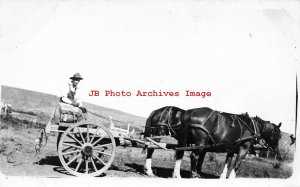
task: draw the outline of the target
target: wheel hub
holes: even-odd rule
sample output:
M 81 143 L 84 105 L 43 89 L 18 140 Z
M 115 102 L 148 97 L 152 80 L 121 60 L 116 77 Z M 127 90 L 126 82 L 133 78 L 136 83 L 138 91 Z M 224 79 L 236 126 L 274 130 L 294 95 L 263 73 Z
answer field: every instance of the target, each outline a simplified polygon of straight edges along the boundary
M 83 154 L 88 156 L 92 155 L 93 151 L 93 146 L 91 144 L 87 143 L 83 145 L 82 148 L 82 152 Z

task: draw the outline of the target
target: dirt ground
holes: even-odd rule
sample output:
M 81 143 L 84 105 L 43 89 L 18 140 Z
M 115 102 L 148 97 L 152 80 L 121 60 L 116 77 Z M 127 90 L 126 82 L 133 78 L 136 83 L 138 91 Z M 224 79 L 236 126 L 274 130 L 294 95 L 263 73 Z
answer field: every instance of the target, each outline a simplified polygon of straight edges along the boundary
M 1 122 L 0 137 L 0 171 L 7 176 L 35 176 L 58 177 L 73 177 L 61 166 L 56 149 L 56 135 L 51 135 L 47 144 L 40 152 L 36 154 L 34 146 L 34 140 L 39 137 L 40 133 L 38 129 L 32 129 L 18 128 L 12 124 L 8 125 Z M 146 154 L 142 154 L 142 149 L 117 147 L 117 153 L 111 168 L 99 177 L 148 177 L 143 171 L 143 166 L 145 162 Z M 280 168 L 275 169 L 271 163 L 265 160 L 255 159 L 245 159 L 242 164 L 240 170 L 237 174 L 237 177 L 248 178 L 289 178 L 292 174 L 292 169 L 291 164 L 281 164 Z M 167 178 L 171 177 L 174 165 L 174 151 L 155 150 L 153 157 L 153 170 L 156 177 L 163 178 Z M 215 155 L 211 154 L 207 154 L 205 160 L 202 171 L 204 178 L 219 178 L 224 166 L 225 156 L 221 154 Z M 186 152 L 183 161 L 182 161 L 181 172 L 182 177 L 189 178 L 189 173 L 190 163 L 189 152 Z

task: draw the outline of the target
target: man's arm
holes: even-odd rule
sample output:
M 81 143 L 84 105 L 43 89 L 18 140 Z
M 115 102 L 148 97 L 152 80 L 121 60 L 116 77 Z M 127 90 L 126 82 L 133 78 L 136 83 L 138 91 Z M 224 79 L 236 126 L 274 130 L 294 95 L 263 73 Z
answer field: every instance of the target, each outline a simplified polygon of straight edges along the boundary
M 60 101 L 68 104 L 72 104 L 72 101 L 70 99 L 69 100 L 67 96 L 70 89 L 70 83 L 68 83 L 68 85 L 67 89 L 65 89 L 61 90 L 60 95 Z

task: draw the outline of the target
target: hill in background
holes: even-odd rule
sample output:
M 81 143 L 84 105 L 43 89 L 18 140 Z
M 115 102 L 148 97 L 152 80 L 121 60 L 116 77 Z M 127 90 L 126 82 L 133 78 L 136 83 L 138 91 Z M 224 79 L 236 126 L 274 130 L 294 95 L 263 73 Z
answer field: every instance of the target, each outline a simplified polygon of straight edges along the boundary
M 57 106 L 59 102 L 58 96 L 29 90 L 7 86 L 2 86 L 1 92 L 2 100 L 7 104 L 11 104 L 15 110 L 20 111 L 25 111 L 34 113 L 38 114 L 39 119 L 43 122 L 48 121 L 53 112 Z M 131 124 L 131 126 L 136 127 L 141 129 L 145 124 L 146 119 L 145 118 L 134 115 L 124 112 L 96 105 L 89 103 L 83 103 L 86 108 L 90 111 L 94 113 L 120 121 Z M 99 117 L 90 115 L 92 120 L 99 121 Z M 44 117 L 39 116 L 41 115 Z

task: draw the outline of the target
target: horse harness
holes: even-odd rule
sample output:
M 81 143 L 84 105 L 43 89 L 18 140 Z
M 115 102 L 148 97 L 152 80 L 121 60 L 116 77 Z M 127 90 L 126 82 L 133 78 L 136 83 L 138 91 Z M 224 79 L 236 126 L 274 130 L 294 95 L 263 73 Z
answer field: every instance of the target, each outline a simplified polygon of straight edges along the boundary
M 190 127 L 199 128 L 205 132 L 213 142 L 215 145 L 216 143 L 214 139 L 213 139 L 211 135 L 213 131 L 214 131 L 216 127 L 210 132 L 209 133 L 208 129 L 204 126 L 207 120 L 211 117 L 214 112 L 216 112 L 214 109 L 209 115 L 203 122 L 202 124 L 190 123 L 189 124 Z
M 231 116 L 233 120 L 233 124 L 230 126 L 235 128 L 234 123 L 236 119 L 241 129 L 240 137 L 239 139 L 231 143 L 237 142 L 240 143 L 245 141 L 248 140 L 253 140 L 257 143 L 260 143 L 259 140 L 262 139 L 261 134 L 260 136 L 258 125 L 256 121 L 252 118 L 250 117 L 253 127 L 253 131 L 246 122 L 241 119 L 238 115 L 234 114 Z M 211 135 L 214 131 L 219 125 L 219 124 L 212 129 L 211 132 L 205 127 L 205 123 L 210 119 L 212 115 L 216 112 L 217 112 L 219 116 L 220 112 L 218 111 L 213 110 L 209 115 L 203 122 L 202 124 L 190 123 L 189 122 L 189 126 L 194 128 L 198 128 L 204 131 L 208 136 L 215 146 L 217 146 L 217 142 L 213 139 L 212 135 Z M 242 124 L 240 123 L 243 123 L 247 128 L 253 135 L 254 136 L 243 138 L 242 135 L 243 137 L 242 130 Z M 271 148 L 267 145 L 262 145 L 268 148 Z
M 150 128 L 151 130 L 159 128 L 162 126 L 166 126 L 168 129 L 168 134 L 169 132 L 168 136 L 172 136 L 172 132 L 174 137 L 175 135 L 176 137 L 176 132 L 173 130 L 179 128 L 181 124 L 177 125 L 171 125 L 170 122 L 170 117 L 173 106 L 168 106 L 170 107 L 166 107 L 163 112 L 162 111 L 158 124 L 157 122 L 157 126 L 153 127 L 147 127 L 147 126 L 144 128 Z M 162 119 L 164 115 L 167 112 L 168 115 L 167 122 L 168 123 L 162 122 Z
M 259 131 L 258 123 L 254 118 L 250 117 L 252 123 L 251 123 L 253 127 L 253 131 L 246 122 L 241 119 L 238 115 L 234 114 L 232 116 L 233 122 L 233 124 L 236 119 L 241 129 L 241 131 L 240 138 L 237 140 L 228 144 L 234 143 L 238 143 L 237 146 L 240 143 L 250 140 L 254 140 L 255 142 L 268 149 L 273 150 L 264 140 L 261 136 Z M 176 136 L 176 131 L 175 133 L 174 129 L 178 129 L 181 125 L 182 124 L 172 125 L 170 123 L 170 117 L 173 106 L 171 106 L 165 108 L 160 117 L 159 121 L 155 127 L 147 127 L 147 126 L 144 128 L 150 128 L 151 130 L 159 128 L 162 126 L 166 126 L 168 128 L 168 132 L 169 132 L 168 136 Z M 209 115 L 203 122 L 202 124 L 190 123 L 189 122 L 189 127 L 198 128 L 204 131 L 208 136 L 215 146 L 218 146 L 217 142 L 213 139 L 212 135 L 211 135 L 214 131 L 219 125 L 219 124 L 212 129 L 211 132 L 205 127 L 205 124 L 211 117 L 216 111 L 219 116 L 220 112 L 219 111 L 213 110 Z M 250 137 L 243 138 L 242 135 L 242 126 L 242 122 L 245 126 L 253 135 Z M 167 123 L 163 122 L 162 121 L 163 115 L 167 112 L 168 114 Z M 261 144 L 260 140 L 263 140 L 263 144 Z M 231 127 L 236 127 L 233 125 L 231 125 Z

